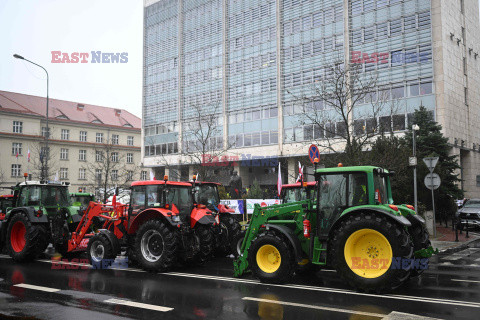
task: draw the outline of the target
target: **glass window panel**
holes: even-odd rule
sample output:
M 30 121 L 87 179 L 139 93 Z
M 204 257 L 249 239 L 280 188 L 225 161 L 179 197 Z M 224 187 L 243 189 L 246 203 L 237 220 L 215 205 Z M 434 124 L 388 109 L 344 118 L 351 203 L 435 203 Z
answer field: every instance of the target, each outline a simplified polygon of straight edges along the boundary
M 431 80 L 422 80 L 420 84 L 420 95 L 432 94 L 432 84 Z
M 268 131 L 263 131 L 261 135 L 261 144 L 264 145 L 270 144 L 270 132 Z
M 405 93 L 404 86 L 403 84 L 394 84 L 393 83 L 391 92 L 392 96 L 392 99 L 397 99 L 405 97 Z
M 244 137 L 244 146 L 251 146 L 252 144 L 252 134 L 245 134 Z
M 412 81 L 407 84 L 408 90 L 408 96 L 411 97 L 418 96 L 419 94 L 419 86 L 418 81 Z
M 273 144 L 277 144 L 278 142 L 278 131 L 271 131 L 270 134 L 270 143 Z
M 405 130 L 405 115 L 403 114 L 399 115 L 394 115 L 392 116 L 393 128 L 394 131 L 400 131 Z

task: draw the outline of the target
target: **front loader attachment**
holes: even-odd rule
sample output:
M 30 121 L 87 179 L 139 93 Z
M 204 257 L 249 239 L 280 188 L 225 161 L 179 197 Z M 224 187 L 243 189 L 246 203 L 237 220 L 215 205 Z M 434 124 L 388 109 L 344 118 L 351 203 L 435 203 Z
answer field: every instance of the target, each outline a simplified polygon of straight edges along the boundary
M 238 258 L 234 260 L 234 277 L 239 277 L 248 270 L 248 252 L 252 242 L 256 238 L 260 231 L 268 221 L 269 219 L 289 214 L 305 214 L 306 210 L 312 206 L 310 200 L 296 202 L 262 207 L 258 204 L 254 204 L 254 211 L 250 223 L 248 227 L 240 250 L 241 254 Z

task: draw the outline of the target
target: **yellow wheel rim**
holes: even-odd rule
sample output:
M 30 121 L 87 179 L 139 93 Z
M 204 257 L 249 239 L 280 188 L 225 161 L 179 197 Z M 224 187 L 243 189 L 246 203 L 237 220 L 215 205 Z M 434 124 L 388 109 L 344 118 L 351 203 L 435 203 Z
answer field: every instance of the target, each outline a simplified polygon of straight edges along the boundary
M 379 277 L 388 271 L 392 262 L 393 255 L 391 245 L 384 235 L 377 231 L 372 229 L 361 229 L 350 235 L 345 244 L 344 251 L 345 260 L 350 269 L 356 274 L 364 278 L 375 278 Z
M 257 252 L 256 257 L 257 265 L 263 272 L 268 273 L 272 273 L 276 272 L 279 268 L 281 264 L 281 257 L 280 253 L 276 247 L 272 245 L 262 245 Z
M 302 261 L 298 262 L 298 265 L 303 266 L 308 264 L 309 263 L 309 259 L 302 259 Z

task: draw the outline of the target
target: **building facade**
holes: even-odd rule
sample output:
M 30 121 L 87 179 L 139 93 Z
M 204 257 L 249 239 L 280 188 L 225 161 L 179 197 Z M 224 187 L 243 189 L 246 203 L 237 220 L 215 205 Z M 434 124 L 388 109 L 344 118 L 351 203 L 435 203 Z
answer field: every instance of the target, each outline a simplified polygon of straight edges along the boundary
M 305 110 L 297 106 L 298 97 L 308 96 L 316 86 L 332 81 L 333 66 L 356 64 L 362 74 L 375 74 L 377 81 L 371 95 L 356 103 L 351 122 L 352 127 L 367 131 L 372 123 L 382 123 L 386 131 L 402 134 L 411 122 L 410 114 L 421 105 L 425 106 L 442 126 L 462 166 L 463 187 L 469 197 L 477 195 L 480 188 L 479 156 L 480 130 L 476 125 L 479 114 L 478 65 L 480 48 L 477 30 L 479 26 L 478 1 L 472 0 L 250 0 L 145 0 L 144 23 L 144 89 L 142 153 L 145 165 L 160 173 L 173 167 L 180 168 L 181 176 L 192 171 L 190 154 L 199 150 L 198 142 L 192 140 L 191 123 L 198 115 L 198 110 L 215 115 L 214 134 L 209 136 L 208 147 L 222 151 L 230 158 L 240 159 L 233 164 L 247 185 L 260 176 L 264 184 L 275 184 L 277 178 L 274 161 L 262 161 L 256 166 L 251 159 L 275 156 L 288 166 L 284 181 L 295 177 L 297 158 L 306 155 L 309 144 L 329 134 L 303 120 Z M 395 101 L 397 106 L 370 116 L 368 112 L 380 97 L 387 101 Z M 344 129 L 339 122 L 331 124 L 333 134 Z
M 98 155 L 108 149 L 113 169 L 109 171 L 111 183 L 120 182 L 121 178 L 130 174 L 129 180 L 147 179 L 147 172 L 141 170 L 141 119 L 124 110 L 53 99 L 49 99 L 49 127 L 50 135 L 49 142 L 50 156 L 48 161 L 49 179 L 70 182 L 70 191 L 79 191 L 94 192 L 97 183 L 94 171 L 103 168 Z M 8 187 L 24 180 L 24 173 L 28 173 L 28 179 L 38 180 L 40 178 L 41 164 L 44 159 L 46 128 L 46 98 L 4 91 L 0 91 L 0 151 L 0 186 Z M 8 189 L 1 191 L 2 193 L 9 193 Z

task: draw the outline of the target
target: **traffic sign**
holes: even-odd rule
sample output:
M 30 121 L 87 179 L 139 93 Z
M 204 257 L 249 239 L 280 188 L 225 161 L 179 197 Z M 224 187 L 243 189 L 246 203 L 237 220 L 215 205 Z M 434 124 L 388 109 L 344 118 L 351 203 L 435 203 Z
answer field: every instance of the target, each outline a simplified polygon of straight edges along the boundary
M 313 165 L 315 157 L 316 159 L 317 157 L 319 161 L 320 159 L 320 155 L 318 147 L 314 144 L 312 144 L 309 148 L 308 154 L 309 158 Z
M 431 190 L 435 190 L 438 189 L 441 184 L 441 180 L 439 175 L 435 173 L 430 173 L 425 176 L 424 182 L 427 188 Z
M 425 157 L 427 158 L 423 158 L 423 160 L 430 172 L 432 173 L 439 159 L 439 157 Z
M 415 157 L 409 157 L 409 166 L 416 166 L 417 164 L 417 158 Z

